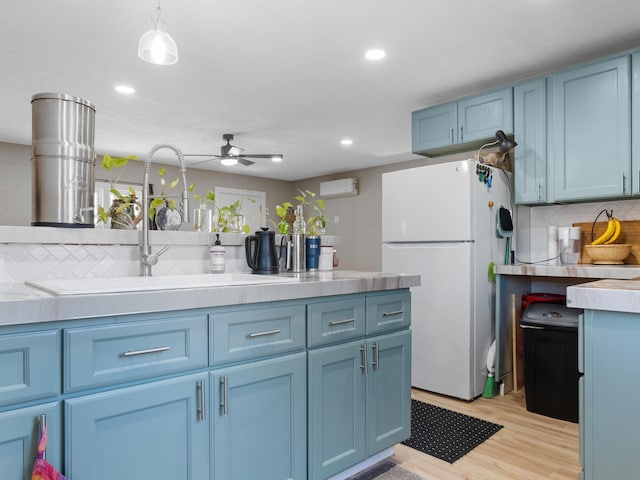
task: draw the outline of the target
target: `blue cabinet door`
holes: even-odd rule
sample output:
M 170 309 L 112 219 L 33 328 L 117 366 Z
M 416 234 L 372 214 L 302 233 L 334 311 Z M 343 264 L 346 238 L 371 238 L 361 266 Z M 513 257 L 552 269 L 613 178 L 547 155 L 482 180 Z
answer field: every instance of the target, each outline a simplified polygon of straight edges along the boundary
M 365 360 L 367 350 L 364 340 L 308 351 L 308 406 L 309 424 L 308 448 L 309 480 L 327 479 L 361 461 L 366 457 L 365 402 L 367 364 Z
M 584 466 L 585 477 L 589 480 L 611 479 L 622 480 L 637 479 L 640 468 L 637 433 L 640 428 L 640 416 L 638 416 L 638 399 L 640 395 L 640 385 L 637 381 L 640 364 L 640 314 L 586 310 L 585 315 L 584 338 L 584 416 Z
M 541 78 L 514 86 L 514 135 L 518 145 L 514 152 L 514 172 L 515 200 L 517 204 L 528 204 L 545 203 L 547 199 L 546 111 L 546 78 Z
M 37 449 L 39 417 L 43 414 L 47 416 L 48 432 L 48 440 L 46 454 L 47 461 L 51 464 L 60 472 L 64 474 L 62 462 L 62 443 L 61 406 L 57 403 L 49 403 L 37 406 L 18 409 L 0 413 L 0 479 L 5 480 L 30 480 Z
M 624 56 L 561 72 L 550 77 L 552 98 L 550 134 L 552 158 L 554 166 L 554 201 L 585 200 L 590 199 L 620 197 L 630 195 L 631 137 L 630 56 Z
M 634 127 L 632 133 L 632 175 L 631 182 L 633 195 L 640 195 L 640 128 L 637 127 L 640 125 L 640 52 L 632 54 L 632 124 Z
M 503 130 L 506 134 L 513 133 L 513 92 L 511 87 L 506 88 L 467 98 L 458 101 L 458 143 L 465 143 L 479 140 L 495 138 L 496 130 Z
M 367 454 L 372 455 L 392 446 L 410 437 L 411 428 L 411 335 L 410 329 L 399 332 L 366 339 L 370 354 L 370 365 L 367 377 L 366 413 L 367 443 Z
M 65 401 L 65 424 L 66 428 L 65 461 L 68 477 L 74 479 L 109 480 L 117 479 L 198 480 L 209 478 L 209 424 L 204 410 L 207 378 L 206 374 L 194 374 L 75 398 Z
M 412 152 L 417 153 L 436 148 L 446 147 L 458 143 L 457 131 L 457 101 L 445 104 L 412 112 Z
M 248 479 L 275 480 L 305 480 L 307 471 L 306 454 L 307 425 L 306 404 L 306 352 L 217 370 L 212 373 L 211 392 L 212 405 L 211 409 L 215 480 Z

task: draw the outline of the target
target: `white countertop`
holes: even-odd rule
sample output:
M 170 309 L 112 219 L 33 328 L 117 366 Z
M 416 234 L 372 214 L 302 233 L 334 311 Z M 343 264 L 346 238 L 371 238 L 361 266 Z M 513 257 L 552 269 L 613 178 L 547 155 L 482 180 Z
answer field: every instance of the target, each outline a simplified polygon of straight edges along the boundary
M 640 313 L 640 280 L 623 280 L 607 279 L 568 287 L 567 290 L 567 305 L 571 307 L 589 309 L 636 313 Z
M 334 270 L 329 272 L 287 274 L 300 280 L 295 283 L 267 284 L 151 291 L 110 294 L 93 294 L 56 296 L 22 283 L 0 283 L 0 325 L 14 325 L 116 315 L 212 307 L 335 295 L 408 288 L 420 285 L 420 275 L 408 275 Z
M 640 265 L 596 265 L 588 264 L 566 265 L 550 265 L 522 264 L 520 265 L 496 265 L 495 270 L 496 274 L 509 275 L 534 276 L 577 278 L 612 279 L 632 279 L 640 277 Z

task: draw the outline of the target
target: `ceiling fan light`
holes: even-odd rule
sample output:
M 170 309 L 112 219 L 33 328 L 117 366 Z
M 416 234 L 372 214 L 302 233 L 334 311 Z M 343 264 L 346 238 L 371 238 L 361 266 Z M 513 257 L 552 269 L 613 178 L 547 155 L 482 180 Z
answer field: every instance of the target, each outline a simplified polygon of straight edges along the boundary
M 153 27 L 141 36 L 138 45 L 138 54 L 139 58 L 146 62 L 158 65 L 170 65 L 175 64 L 178 60 L 178 51 L 176 43 L 166 30 L 165 26 L 160 19 L 160 6 L 157 6 L 156 17 Z
M 221 159 L 221 164 L 224 166 L 233 166 L 237 164 L 238 162 L 237 158 L 225 157 Z

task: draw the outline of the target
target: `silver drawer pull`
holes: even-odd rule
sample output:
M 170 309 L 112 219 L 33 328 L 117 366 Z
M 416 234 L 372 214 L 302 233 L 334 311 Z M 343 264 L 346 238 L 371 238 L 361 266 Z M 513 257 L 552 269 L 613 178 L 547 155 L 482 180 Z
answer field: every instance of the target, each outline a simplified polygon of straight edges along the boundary
M 157 347 L 146 349 L 132 351 L 128 351 L 123 353 L 122 356 L 126 357 L 155 353 L 171 350 L 169 346 L 163 346 L 161 347 Z
M 202 421 L 206 421 L 206 393 L 205 384 L 204 380 L 200 380 L 196 383 L 197 397 L 197 403 L 196 414 L 198 419 Z
M 405 312 L 402 310 L 396 310 L 398 311 L 385 312 L 383 313 L 383 317 L 387 317 L 392 316 L 403 314 Z
M 349 318 L 351 319 L 346 319 L 337 321 L 333 321 L 328 324 L 331 326 L 333 326 L 345 324 L 354 322 L 356 320 L 353 318 Z
M 281 329 L 273 329 L 275 330 L 270 330 L 261 332 L 251 333 L 247 337 L 252 338 L 264 336 L 273 335 L 281 333 Z
M 543 330 L 546 328 L 542 326 L 526 325 L 521 325 L 519 326 L 523 329 L 528 329 Z

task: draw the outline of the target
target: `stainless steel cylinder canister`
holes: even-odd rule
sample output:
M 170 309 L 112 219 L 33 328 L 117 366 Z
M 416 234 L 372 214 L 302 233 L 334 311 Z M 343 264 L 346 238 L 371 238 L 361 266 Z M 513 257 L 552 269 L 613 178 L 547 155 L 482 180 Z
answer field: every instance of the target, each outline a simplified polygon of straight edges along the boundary
M 40 93 L 32 96 L 32 167 L 33 189 L 32 225 L 45 226 L 92 228 L 94 224 L 95 156 L 94 142 L 95 122 L 95 106 L 83 99 L 65 94 L 49 93 Z
M 292 253 L 291 272 L 298 273 L 306 271 L 305 250 L 305 235 L 301 233 L 295 233 L 291 235 L 292 247 Z

